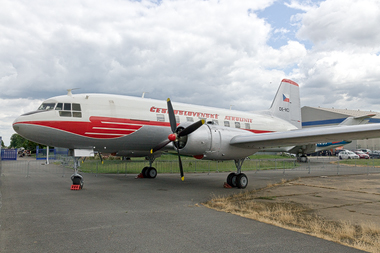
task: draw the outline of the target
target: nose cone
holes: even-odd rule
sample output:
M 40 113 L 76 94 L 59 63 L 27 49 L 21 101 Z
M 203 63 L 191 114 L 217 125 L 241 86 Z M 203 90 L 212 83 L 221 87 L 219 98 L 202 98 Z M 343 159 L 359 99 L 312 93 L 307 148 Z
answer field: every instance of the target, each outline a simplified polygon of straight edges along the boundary
M 15 132 L 25 138 L 34 142 L 38 142 L 40 140 L 37 138 L 36 127 L 33 123 L 34 123 L 34 119 L 30 117 L 32 115 L 24 114 L 15 119 L 12 125 L 13 128 Z
M 14 121 L 12 125 L 13 128 L 15 132 L 19 134 L 19 128 L 20 128 L 18 124 L 20 121 L 20 117 L 17 117 Z

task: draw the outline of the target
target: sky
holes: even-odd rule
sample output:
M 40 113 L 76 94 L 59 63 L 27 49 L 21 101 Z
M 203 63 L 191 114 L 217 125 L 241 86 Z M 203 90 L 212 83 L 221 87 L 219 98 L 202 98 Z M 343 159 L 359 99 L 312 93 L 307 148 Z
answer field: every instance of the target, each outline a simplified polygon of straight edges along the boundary
M 173 101 L 225 108 L 247 111 L 264 110 L 270 106 L 281 80 L 287 77 L 300 85 L 301 105 L 327 107 L 380 111 L 380 0 L 328 0 L 322 1 L 302 0 L 143 0 L 139 1 L 127 0 L 96 1 L 92 0 L 36 0 L 32 1 L 16 0 L 2 0 L 0 11 L 0 133 L 6 146 L 10 144 L 10 138 L 13 133 L 12 122 L 21 114 L 36 109 L 45 98 L 67 94 L 67 89 L 80 88 L 73 93 L 104 93 L 140 96 L 146 91 L 145 97 L 164 100 L 169 97 Z

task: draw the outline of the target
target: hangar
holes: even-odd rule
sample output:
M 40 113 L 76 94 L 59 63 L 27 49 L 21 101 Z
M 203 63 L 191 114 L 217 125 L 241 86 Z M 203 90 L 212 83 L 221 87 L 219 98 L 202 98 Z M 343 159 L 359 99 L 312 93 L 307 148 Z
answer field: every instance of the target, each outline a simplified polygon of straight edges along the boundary
M 380 123 L 380 113 L 372 111 L 351 110 L 347 109 L 339 109 L 329 108 L 313 107 L 305 106 L 301 108 L 302 120 L 302 128 L 315 127 L 320 127 L 327 126 L 338 125 L 342 122 L 348 117 L 352 116 L 357 117 L 369 115 L 375 115 L 369 119 L 369 123 Z M 363 140 L 353 140 L 350 144 L 343 146 L 347 149 L 353 150 L 358 149 L 363 149 L 380 150 L 380 137 L 375 139 Z

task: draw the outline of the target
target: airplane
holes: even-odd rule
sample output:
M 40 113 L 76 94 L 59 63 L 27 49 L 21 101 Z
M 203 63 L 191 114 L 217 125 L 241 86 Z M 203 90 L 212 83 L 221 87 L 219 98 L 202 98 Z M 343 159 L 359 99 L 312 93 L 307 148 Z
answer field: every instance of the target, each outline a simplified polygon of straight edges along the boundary
M 69 89 L 67 95 L 53 97 L 45 100 L 37 110 L 20 115 L 13 123 L 14 130 L 28 140 L 49 146 L 68 148 L 74 159 L 74 173 L 71 177 L 73 184 L 83 188 L 83 176 L 78 173 L 79 157 L 94 156 L 94 152 L 105 153 L 128 157 L 147 157 L 150 166 L 142 169 L 142 177 L 155 178 L 158 172 L 152 165 L 155 159 L 168 150 L 175 151 L 178 155 L 181 180 L 185 179 L 180 155 L 186 155 L 205 160 L 235 160 L 236 173 L 232 172 L 227 177 L 227 185 L 243 189 L 248 186 L 248 178 L 242 171 L 243 161 L 249 156 L 261 150 L 290 146 L 313 145 L 320 143 L 380 137 L 380 124 L 319 127 L 302 129 L 299 85 L 291 80 L 283 78 L 269 110 L 257 112 L 246 112 L 180 103 L 172 103 L 170 99 L 166 101 L 128 96 L 103 94 L 73 94 Z

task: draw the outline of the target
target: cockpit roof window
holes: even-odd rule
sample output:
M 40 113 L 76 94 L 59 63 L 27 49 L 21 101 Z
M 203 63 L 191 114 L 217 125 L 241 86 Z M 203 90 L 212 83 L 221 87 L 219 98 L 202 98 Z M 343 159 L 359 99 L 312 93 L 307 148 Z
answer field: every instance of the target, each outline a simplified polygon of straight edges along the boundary
M 43 105 L 42 103 L 38 109 L 39 110 L 45 110 L 43 111 L 53 110 L 55 106 L 55 103 L 43 103 Z

